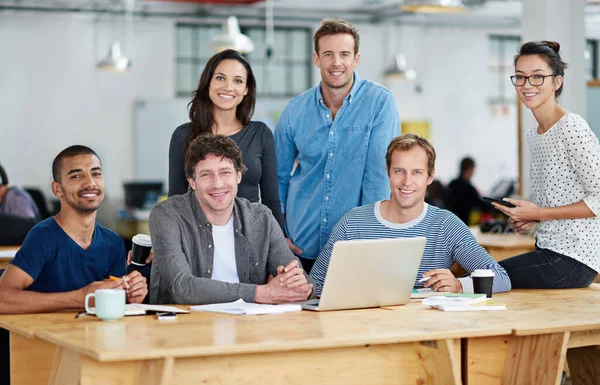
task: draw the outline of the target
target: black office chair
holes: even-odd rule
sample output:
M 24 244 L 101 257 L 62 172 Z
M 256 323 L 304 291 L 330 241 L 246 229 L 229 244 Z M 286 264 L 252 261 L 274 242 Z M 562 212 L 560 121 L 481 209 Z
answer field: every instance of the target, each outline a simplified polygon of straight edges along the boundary
M 30 218 L 26 218 L 10 215 L 0 214 L 0 245 L 21 245 L 30 229 L 36 224 L 36 220 Z
M 37 206 L 40 216 L 40 220 L 43 220 L 55 214 L 51 212 L 48 208 L 46 200 L 44 195 L 40 189 L 32 187 L 25 187 L 24 190 L 30 195 Z

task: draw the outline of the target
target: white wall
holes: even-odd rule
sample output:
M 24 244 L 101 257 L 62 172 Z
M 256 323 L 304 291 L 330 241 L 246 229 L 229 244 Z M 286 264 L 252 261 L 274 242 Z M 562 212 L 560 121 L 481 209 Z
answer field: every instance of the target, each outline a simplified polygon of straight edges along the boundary
M 97 150 L 103 160 L 107 185 L 107 202 L 101 210 L 101 218 L 110 223 L 123 195 L 122 182 L 134 177 L 133 115 L 135 99 L 165 99 L 174 97 L 175 87 L 174 49 L 175 37 L 174 19 L 135 19 L 132 38 L 124 40 L 123 51 L 133 59 L 132 72 L 125 74 L 102 73 L 95 70 L 95 63 L 105 52 L 112 36 L 123 38 L 122 19 L 111 20 L 105 15 L 98 24 L 90 15 L 0 12 L 0 50 L 3 54 L 0 64 L 0 113 L 2 117 L 0 143 L 0 162 L 6 167 L 13 184 L 39 185 L 50 196 L 50 165 L 53 158 L 63 148 L 76 143 L 86 144 Z M 361 36 L 361 60 L 358 70 L 361 76 L 387 85 L 394 92 L 402 119 L 428 119 L 431 124 L 431 139 L 438 152 L 437 177 L 446 183 L 456 175 L 459 161 L 465 155 L 473 156 L 479 164 L 473 181 L 484 193 L 501 177 L 517 177 L 516 110 L 510 105 L 506 114 L 495 115 L 487 102 L 488 92 L 487 75 L 488 33 L 515 34 L 515 30 L 462 29 L 454 27 L 437 28 L 416 26 L 396 26 L 394 36 L 395 49 L 405 53 L 410 66 L 418 72 L 417 82 L 404 84 L 385 83 L 383 73 L 393 57 L 387 35 L 390 29 L 389 25 L 358 25 Z M 313 71 L 315 85 L 321 79 L 317 68 Z M 414 91 L 417 84 L 422 88 L 421 94 Z M 175 127 L 164 127 L 170 131 Z
M 0 50 L 3 54 L 0 63 L 0 110 L 2 133 L 0 137 L 0 161 L 6 169 L 13 185 L 38 185 L 50 197 L 51 163 L 57 153 L 71 144 L 85 144 L 98 152 L 102 160 L 105 173 L 107 198 L 99 216 L 109 223 L 114 216 L 114 210 L 123 194 L 122 182 L 133 177 L 132 131 L 133 102 L 136 97 L 172 97 L 174 93 L 174 28 L 172 20 L 150 19 L 134 24 L 133 37 L 125 41 L 124 52 L 131 57 L 133 65 L 130 73 L 123 74 L 100 72 L 95 69 L 95 63 L 106 53 L 111 36 L 123 37 L 122 20 L 102 20 L 97 24 L 91 15 L 61 14 L 41 14 L 2 12 L 0 16 Z
M 473 181 L 482 193 L 487 192 L 501 178 L 517 179 L 517 128 L 516 105 L 496 106 L 488 104 L 490 78 L 488 74 L 488 35 L 493 32 L 509 34 L 515 32 L 482 29 L 436 28 L 417 26 L 405 26 L 396 29 L 395 48 L 406 55 L 408 65 L 417 72 L 417 79 L 412 82 L 392 80 L 384 83 L 394 92 L 402 120 L 428 120 L 430 124 L 430 138 L 437 151 L 436 177 L 446 184 L 457 175 L 460 160 L 465 156 L 472 156 L 478 164 Z M 389 53 L 383 62 L 387 65 L 391 59 Z M 373 59 L 372 65 L 378 63 Z

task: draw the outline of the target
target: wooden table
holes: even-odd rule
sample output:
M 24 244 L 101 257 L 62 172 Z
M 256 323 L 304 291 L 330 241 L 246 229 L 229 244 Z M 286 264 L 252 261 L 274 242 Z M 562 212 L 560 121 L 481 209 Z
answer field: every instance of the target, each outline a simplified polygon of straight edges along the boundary
M 13 258 L 11 257 L 0 257 L 0 269 L 5 269 Z M 0 246 L 0 251 L 18 250 L 21 247 L 18 245 L 16 246 Z
M 304 312 L 265 316 L 232 316 L 205 313 L 181 314 L 175 322 L 159 322 L 153 317 L 131 317 L 115 322 L 103 322 L 93 317 L 74 318 L 74 313 L 0 316 L 0 326 L 11 331 L 11 376 L 13 384 L 162 384 L 284 384 L 288 383 L 375 384 L 460 384 L 462 372 L 461 338 L 493 336 L 507 336 L 512 332 L 508 326 L 483 324 L 472 315 L 462 314 L 452 315 L 424 308 L 419 302 L 402 307 L 317 313 Z
M 506 296 L 494 295 L 508 304 L 509 311 L 480 315 L 481 322 L 499 322 L 509 325 L 513 330 L 511 337 L 468 338 L 463 352 L 467 367 L 467 380 L 469 384 L 485 385 L 516 384 L 560 384 L 560 378 L 567 357 L 573 385 L 590 384 L 600 384 L 600 354 L 598 350 L 600 343 L 600 285 L 594 284 L 588 289 L 556 290 L 516 290 Z
M 600 344 L 599 289 L 594 285 L 588 289 L 566 290 L 519 290 L 493 296 L 497 301 L 507 303 L 509 310 L 492 312 L 443 312 L 424 308 L 417 300 L 401 307 L 316 313 L 306 312 L 267 316 L 234 316 L 198 313 L 182 315 L 174 322 L 158 322 L 152 317 L 131 317 L 115 322 L 103 322 L 93 317 L 74 318 L 74 313 L 0 316 L 0 326 L 11 331 L 11 371 L 14 384 L 56 384 L 239 384 L 298 384 L 302 383 L 361 384 L 461 384 L 468 385 L 515 384 L 557 385 L 567 356 L 574 384 L 600 384 L 600 358 L 595 346 Z

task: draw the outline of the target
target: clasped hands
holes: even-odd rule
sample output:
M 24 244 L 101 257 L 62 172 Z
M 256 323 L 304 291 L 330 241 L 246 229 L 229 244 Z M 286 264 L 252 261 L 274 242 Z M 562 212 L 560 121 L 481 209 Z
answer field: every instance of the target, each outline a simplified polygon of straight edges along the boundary
M 277 266 L 277 275 L 265 285 L 261 285 L 257 287 L 256 298 L 256 302 L 261 303 L 277 303 L 294 302 L 306 300 L 312 292 L 313 286 L 307 280 L 303 270 L 300 266 L 298 261 L 295 259 L 286 266 Z

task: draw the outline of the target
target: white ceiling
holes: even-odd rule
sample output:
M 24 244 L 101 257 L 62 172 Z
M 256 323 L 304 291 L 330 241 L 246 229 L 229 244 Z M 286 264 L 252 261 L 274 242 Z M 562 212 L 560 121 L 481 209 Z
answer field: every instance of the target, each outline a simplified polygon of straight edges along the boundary
M 522 5 L 520 0 L 462 0 L 468 6 L 469 12 L 458 15 L 418 15 L 405 13 L 400 10 L 401 0 L 273 0 L 275 17 L 278 22 L 315 23 L 325 16 L 334 17 L 341 17 L 353 22 L 377 23 L 391 20 L 401 23 L 413 23 L 437 25 L 445 24 L 495 26 L 520 26 Z M 83 13 L 124 12 L 126 3 L 133 4 L 136 15 L 168 16 L 173 17 L 221 19 L 233 13 L 242 20 L 263 22 L 265 11 L 265 3 L 261 2 L 250 6 L 232 6 L 208 4 L 194 4 L 170 1 L 150 0 L 0 0 L 0 10 L 12 10 L 67 11 Z M 591 20 L 600 22 L 600 5 L 588 0 L 586 11 L 587 24 Z

